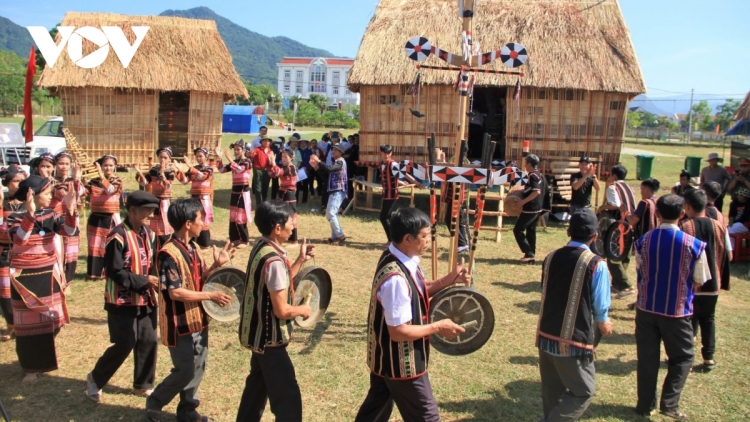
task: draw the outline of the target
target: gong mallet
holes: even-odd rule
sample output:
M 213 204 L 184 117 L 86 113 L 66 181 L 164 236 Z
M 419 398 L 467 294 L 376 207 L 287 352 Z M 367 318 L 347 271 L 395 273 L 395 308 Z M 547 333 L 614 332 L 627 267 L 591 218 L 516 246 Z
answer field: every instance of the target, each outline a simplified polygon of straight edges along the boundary
M 465 329 L 476 327 L 479 323 L 477 320 L 473 320 L 466 323 L 458 325 Z
M 438 255 L 437 232 L 437 203 L 435 183 L 429 176 L 432 168 L 436 163 L 435 135 L 433 132 L 430 137 L 427 139 L 429 163 L 427 170 L 427 174 L 430 187 L 430 215 L 431 225 L 432 261 L 432 280 L 438 280 Z

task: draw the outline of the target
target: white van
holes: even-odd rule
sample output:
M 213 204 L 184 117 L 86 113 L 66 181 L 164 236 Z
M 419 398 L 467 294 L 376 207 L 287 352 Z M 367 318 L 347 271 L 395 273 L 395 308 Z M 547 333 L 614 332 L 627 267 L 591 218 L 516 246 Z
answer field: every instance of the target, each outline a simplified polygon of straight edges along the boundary
M 45 153 L 49 153 L 55 155 L 66 150 L 66 142 L 62 132 L 63 122 L 63 117 L 55 116 L 43 124 L 34 134 L 33 141 L 25 146 L 30 147 L 29 158 L 35 158 Z

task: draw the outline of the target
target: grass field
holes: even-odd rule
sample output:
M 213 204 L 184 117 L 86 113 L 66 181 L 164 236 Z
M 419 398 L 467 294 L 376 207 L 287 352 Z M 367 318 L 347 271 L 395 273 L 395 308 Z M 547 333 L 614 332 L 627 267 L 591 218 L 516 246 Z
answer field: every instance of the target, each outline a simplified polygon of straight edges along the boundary
M 541 266 L 518 266 L 519 251 L 510 232 L 497 245 L 492 234 L 481 233 L 477 252 L 476 287 L 492 301 L 497 322 L 491 340 L 475 354 L 454 358 L 432 352 L 430 374 L 443 421 L 537 421 L 541 416 L 541 396 L 534 335 L 540 303 L 539 283 Z M 343 247 L 331 247 L 322 242 L 331 235 L 324 217 L 309 210 L 321 207 L 317 198 L 299 208 L 299 236 L 310 238 L 317 248 L 315 264 L 331 272 L 335 291 L 325 319 L 312 330 L 297 330 L 289 349 L 302 391 L 305 421 L 322 422 L 352 421 L 368 387 L 368 372 L 365 361 L 367 307 L 374 268 L 385 241 L 376 213 L 354 213 L 340 219 L 349 239 Z M 102 404 L 92 404 L 85 396 L 85 376 L 109 344 L 103 301 L 103 282 L 84 282 L 85 259 L 81 259 L 68 303 L 72 321 L 57 337 L 59 370 L 40 377 L 36 385 L 21 385 L 22 372 L 18 365 L 13 343 L 0 343 L 0 398 L 14 421 L 139 421 L 145 401 L 130 394 L 133 361 L 128 360 L 104 390 Z M 750 419 L 750 369 L 747 364 L 747 348 L 750 343 L 750 285 L 746 277 L 748 265 L 733 265 L 732 291 L 721 294 L 717 315 L 718 327 L 717 368 L 713 373 L 690 375 L 680 406 L 695 421 L 736 421 Z M 641 421 L 632 410 L 636 400 L 636 359 L 633 312 L 626 310 L 627 300 L 613 300 L 611 315 L 616 333 L 603 341 L 597 352 L 597 397 L 582 419 L 590 421 Z M 237 343 L 237 323 L 223 324 L 211 322 L 209 363 L 201 388 L 201 411 L 221 421 L 234 421 L 251 355 Z M 218 175 L 214 211 L 219 222 L 214 224 L 213 237 L 220 242 L 227 238 L 229 175 Z M 666 187 L 676 182 L 684 158 L 656 157 L 653 174 Z M 566 242 L 565 227 L 554 224 L 538 235 L 538 256 L 543 256 Z M 157 382 L 162 380 L 171 367 L 167 349 L 160 346 Z M 440 226 L 440 246 L 442 273 L 447 272 L 447 230 Z M 624 155 L 622 161 L 630 169 L 629 180 L 635 187 L 635 157 Z M 249 250 L 239 251 L 231 264 L 244 270 Z M 682 148 L 668 153 L 678 155 L 706 155 L 705 149 Z M 122 173 L 130 190 L 136 188 L 132 175 Z M 174 197 L 186 196 L 187 189 L 179 186 Z M 227 135 L 222 144 L 227 145 L 236 138 Z M 176 400 L 164 410 L 175 412 Z M 268 409 L 263 421 L 274 420 Z M 251 225 L 251 235 L 257 238 L 258 231 Z M 87 248 L 82 236 L 82 257 Z M 401 420 L 394 410 L 393 421 Z M 290 249 L 292 259 L 299 253 Z M 631 281 L 636 276 L 631 266 Z M 667 420 L 656 415 L 652 420 Z M 424 268 L 430 267 L 425 256 Z

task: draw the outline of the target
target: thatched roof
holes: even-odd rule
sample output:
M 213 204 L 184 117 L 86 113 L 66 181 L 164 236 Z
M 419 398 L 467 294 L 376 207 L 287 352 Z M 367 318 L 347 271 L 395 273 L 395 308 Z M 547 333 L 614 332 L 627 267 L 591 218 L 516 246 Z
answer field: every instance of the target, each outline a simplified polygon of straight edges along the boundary
M 84 27 L 118 26 L 122 28 L 130 44 L 134 42 L 135 36 L 130 27 L 135 26 L 150 26 L 149 30 L 126 70 L 111 47 L 108 56 L 100 67 L 85 70 L 73 64 L 65 48 L 52 69 L 46 66 L 38 83 L 43 87 L 93 87 L 147 89 L 163 91 L 199 91 L 244 96 L 248 95 L 245 87 L 232 64 L 232 58 L 219 33 L 215 21 L 155 16 L 133 16 L 112 14 L 67 12 L 60 26 Z M 98 49 L 94 44 L 84 39 L 83 56 Z
M 749 91 L 743 102 L 738 109 L 734 117 L 733 116 L 733 121 L 739 122 L 740 120 L 750 119 L 750 93 Z
M 521 83 L 526 86 L 629 93 L 634 95 L 646 92 L 645 84 L 623 15 L 616 0 L 480 0 L 475 14 L 473 36 L 475 43 L 479 40 L 482 52 L 496 50 L 510 42 L 520 42 L 527 48 L 529 59 L 521 69 L 526 74 Z M 381 0 L 379 5 L 365 33 L 354 65 L 348 80 L 349 88 L 358 92 L 361 85 L 400 85 L 412 83 L 416 73 L 415 62 L 405 56 L 404 47 L 408 39 L 417 36 L 425 36 L 435 46 L 460 55 L 462 25 L 456 0 Z M 517 76 L 477 74 L 476 85 L 514 86 Z M 454 72 L 423 70 L 422 81 L 428 84 L 452 84 L 456 77 Z M 498 60 L 482 68 L 509 70 Z M 433 55 L 423 64 L 446 65 Z

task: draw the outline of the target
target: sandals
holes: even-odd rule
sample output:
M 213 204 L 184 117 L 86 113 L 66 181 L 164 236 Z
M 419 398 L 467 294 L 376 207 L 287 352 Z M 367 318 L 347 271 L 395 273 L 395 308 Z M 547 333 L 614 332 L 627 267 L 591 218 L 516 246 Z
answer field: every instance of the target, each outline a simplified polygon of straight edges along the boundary
M 152 394 L 154 390 L 152 389 L 147 389 L 149 390 L 143 389 L 133 389 L 130 394 L 137 396 L 147 398 Z
M 88 373 L 86 380 L 87 388 L 86 394 L 89 399 L 96 403 L 101 403 L 101 390 L 97 386 L 93 379 L 92 373 Z
M 522 264 L 528 264 L 530 265 L 535 263 L 535 257 L 524 257 L 519 260 L 519 262 Z
M 623 290 L 617 293 L 616 295 L 616 299 L 621 299 L 631 295 L 635 294 L 635 293 L 634 289 L 630 288 L 629 289 Z
M 2 335 L 0 335 L 0 342 L 5 342 L 16 339 L 16 334 L 14 329 L 10 328 Z
M 661 410 L 660 413 L 665 416 L 672 418 L 672 419 L 685 421 L 689 420 L 689 417 L 685 414 L 679 411 L 679 409 L 675 409 L 671 410 Z

